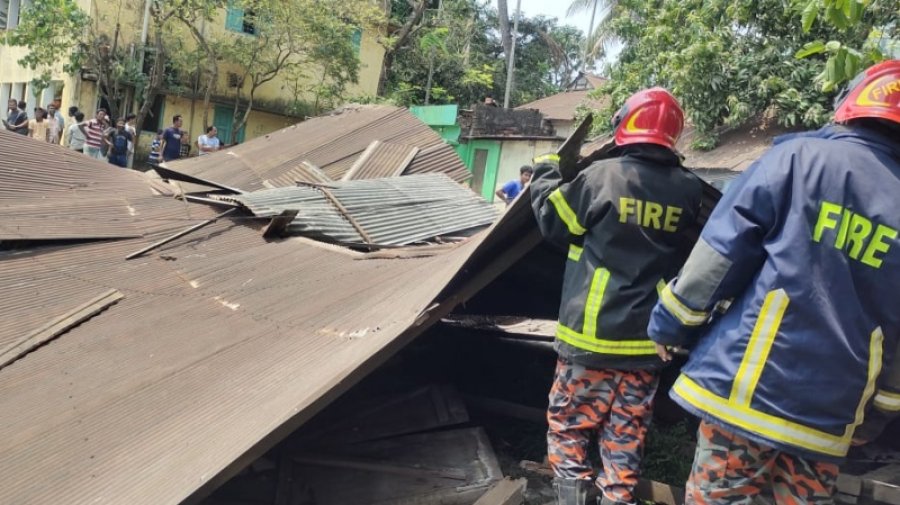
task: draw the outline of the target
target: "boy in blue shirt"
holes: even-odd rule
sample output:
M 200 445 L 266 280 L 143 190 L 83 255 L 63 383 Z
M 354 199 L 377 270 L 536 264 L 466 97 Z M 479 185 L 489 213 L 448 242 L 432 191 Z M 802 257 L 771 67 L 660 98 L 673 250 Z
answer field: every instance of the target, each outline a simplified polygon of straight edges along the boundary
M 517 180 L 510 180 L 494 193 L 503 200 L 507 205 L 511 204 L 522 190 L 526 184 L 530 181 L 533 174 L 533 169 L 530 165 L 525 165 L 520 168 L 520 178 Z

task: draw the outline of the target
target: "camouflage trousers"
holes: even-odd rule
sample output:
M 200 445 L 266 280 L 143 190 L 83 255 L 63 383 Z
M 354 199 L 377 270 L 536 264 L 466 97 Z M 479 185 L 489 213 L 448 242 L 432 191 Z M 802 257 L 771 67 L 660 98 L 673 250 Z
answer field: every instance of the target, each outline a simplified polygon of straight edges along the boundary
M 560 357 L 557 363 L 555 378 L 549 397 L 548 420 L 548 460 L 558 479 L 592 479 L 594 473 L 587 454 L 592 435 L 596 434 L 603 466 L 597 477 L 597 484 L 607 502 L 632 504 L 636 502 L 632 492 L 638 481 L 645 437 L 652 415 L 652 403 L 659 381 L 657 372 L 642 370 L 630 371 L 589 369 Z
M 779 505 L 820 504 L 832 504 L 838 472 L 838 464 L 819 462 L 788 454 L 755 442 L 717 426 L 703 421 L 698 431 L 698 443 L 691 473 L 686 489 L 686 505 L 749 505 L 757 495 L 762 495 L 771 498 Z

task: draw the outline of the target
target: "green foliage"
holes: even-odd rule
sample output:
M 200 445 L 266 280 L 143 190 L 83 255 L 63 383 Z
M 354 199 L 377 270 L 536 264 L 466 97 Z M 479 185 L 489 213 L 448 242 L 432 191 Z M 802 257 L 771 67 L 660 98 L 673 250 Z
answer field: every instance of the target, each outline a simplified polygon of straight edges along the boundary
M 68 73 L 78 72 L 83 63 L 83 52 L 79 50 L 78 38 L 72 35 L 80 33 L 89 25 L 89 19 L 86 13 L 79 8 L 76 0 L 33 0 L 21 13 L 19 24 L 16 29 L 7 34 L 6 43 L 12 46 L 26 47 L 29 51 L 17 63 L 41 74 L 32 81 L 33 86 L 40 92 L 50 84 L 52 67 L 62 60 L 63 70 Z
M 311 107 L 314 113 L 333 107 L 342 99 L 348 84 L 358 79 L 359 61 L 353 42 L 354 32 L 359 29 L 370 29 L 380 21 L 379 14 L 373 5 L 363 0 L 232 0 L 232 5 L 243 9 L 245 22 L 253 22 L 256 34 L 234 33 L 217 43 L 215 51 L 222 61 L 239 70 L 240 85 L 235 88 L 234 132 L 239 131 L 248 118 L 259 88 L 277 77 L 285 79 L 294 97 L 294 106 L 290 109 L 305 113 L 310 106 L 300 97 L 311 94 L 315 97 Z
M 829 119 L 833 86 L 823 93 L 817 83 L 822 72 L 821 62 L 815 58 L 796 59 L 795 54 L 832 54 L 836 58 L 824 72 L 834 76 L 863 68 L 868 58 L 852 48 L 863 46 L 871 27 L 886 25 L 890 15 L 872 4 L 863 15 L 856 30 L 841 32 L 833 26 L 816 22 L 820 15 L 809 10 L 796 8 L 779 0 L 619 0 L 604 28 L 624 44 L 618 62 L 609 69 L 610 82 L 598 95 L 610 96 L 611 104 L 599 116 L 609 118 L 632 92 L 652 86 L 664 86 L 679 98 L 691 123 L 697 128 L 694 148 L 713 148 L 720 129 L 738 126 L 753 117 L 766 114 L 783 126 L 818 127 Z M 599 132 L 609 130 L 608 121 L 599 121 Z M 847 20 L 858 19 L 854 6 L 846 16 Z M 844 42 L 825 43 L 816 41 L 837 39 L 844 34 Z M 807 33 L 801 29 L 803 23 L 811 25 Z
M 505 57 L 498 29 L 497 12 L 487 4 L 474 0 L 444 0 L 441 10 L 427 10 L 422 26 L 413 32 L 408 42 L 397 51 L 387 84 L 387 96 L 396 103 L 410 105 L 423 103 L 430 69 L 432 73 L 432 88 L 430 92 L 430 103 L 459 103 L 465 106 L 478 102 L 487 94 L 491 94 L 500 102 L 505 89 L 506 72 Z M 516 71 L 511 100 L 513 107 L 557 92 L 570 82 L 580 65 L 584 39 L 581 31 L 569 26 L 559 26 L 555 19 L 539 17 L 520 19 L 516 44 Z M 408 3 L 395 1 L 393 14 L 400 23 L 410 9 Z
M 804 45 L 795 53 L 795 58 L 806 58 L 816 55 L 826 55 L 825 68 L 816 78 L 825 92 L 833 91 L 841 84 L 851 79 L 862 69 L 885 59 L 900 57 L 900 40 L 897 35 L 897 6 L 890 7 L 890 1 L 852 0 L 793 0 L 793 8 L 801 12 L 801 26 L 804 33 L 810 33 L 817 20 L 838 30 L 836 37 L 826 42 L 817 39 Z
M 681 422 L 670 426 L 651 425 L 648 434 L 642 472 L 645 478 L 677 486 L 682 486 L 689 476 L 693 459 L 689 442 L 693 439 L 691 430 L 687 422 Z

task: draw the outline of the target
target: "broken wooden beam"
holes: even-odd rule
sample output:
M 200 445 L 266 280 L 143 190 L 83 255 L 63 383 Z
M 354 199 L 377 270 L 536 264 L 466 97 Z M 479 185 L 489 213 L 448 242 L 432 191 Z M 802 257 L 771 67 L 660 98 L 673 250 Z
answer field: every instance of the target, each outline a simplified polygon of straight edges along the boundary
M 685 500 L 685 490 L 680 487 L 674 486 L 643 478 L 639 480 L 634 492 L 637 499 L 651 501 L 658 504 L 669 505 L 683 505 Z
M 294 209 L 292 210 L 285 210 L 277 216 L 273 217 L 268 225 L 263 229 L 263 237 L 267 239 L 280 238 L 287 235 L 286 231 L 288 226 L 293 222 L 299 212 L 298 210 Z
M 519 505 L 523 503 L 525 490 L 527 485 L 527 479 L 523 478 L 513 480 L 507 477 L 497 483 L 476 501 L 474 505 Z

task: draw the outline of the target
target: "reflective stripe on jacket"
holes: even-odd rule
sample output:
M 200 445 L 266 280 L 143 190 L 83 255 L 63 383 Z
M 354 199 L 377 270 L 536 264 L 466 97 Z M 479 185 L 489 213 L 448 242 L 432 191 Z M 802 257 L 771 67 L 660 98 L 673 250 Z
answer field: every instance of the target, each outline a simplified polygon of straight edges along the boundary
M 556 344 L 559 354 L 587 367 L 628 369 L 657 367 L 662 365 L 655 352 L 655 345 L 647 338 L 646 325 L 660 288 L 678 272 L 693 244 L 686 230 L 694 226 L 700 204 L 702 188 L 698 178 L 681 167 L 679 160 L 671 150 L 645 144 L 624 149 L 620 157 L 598 161 L 583 171 L 572 181 L 561 185 L 561 177 L 555 161 L 537 164 L 531 186 L 532 203 L 539 226 L 546 239 L 568 249 Z
M 894 412 L 900 412 L 900 368 L 897 354 L 900 320 L 895 294 L 900 283 L 900 206 L 900 142 L 862 128 L 828 127 L 815 132 L 782 138 L 734 184 L 713 212 L 679 278 L 667 285 L 652 316 L 648 330 L 655 342 L 695 347 L 671 393 L 676 402 L 710 422 L 718 423 L 759 442 L 805 457 L 835 461 L 845 456 L 853 438 L 874 437 Z M 867 422 L 861 427 L 868 406 L 873 406 Z

